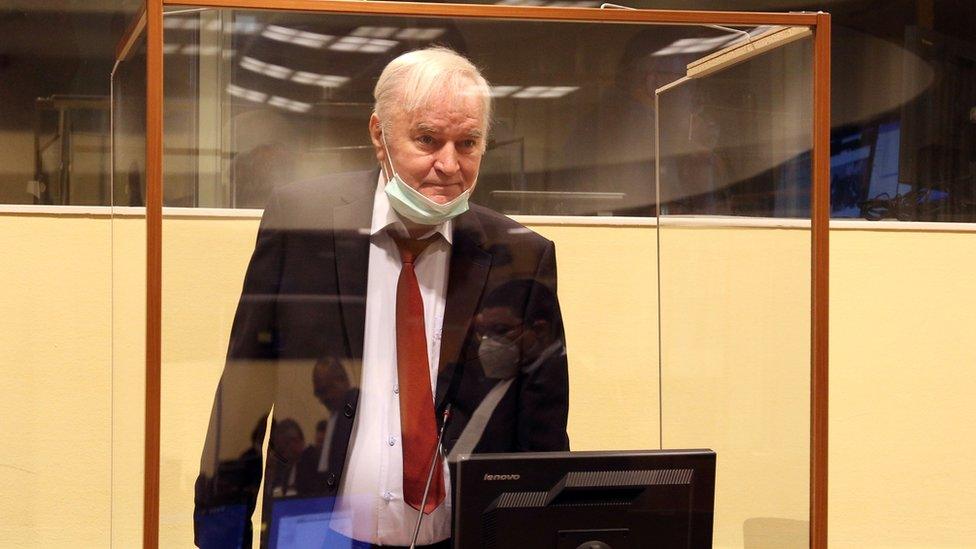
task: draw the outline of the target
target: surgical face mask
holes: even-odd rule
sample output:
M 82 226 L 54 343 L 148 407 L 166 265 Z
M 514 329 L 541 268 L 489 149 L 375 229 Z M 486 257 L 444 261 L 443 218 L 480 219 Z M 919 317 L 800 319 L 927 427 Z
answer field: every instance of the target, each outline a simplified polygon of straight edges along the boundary
M 423 225 L 437 225 L 455 217 L 467 211 L 469 207 L 468 202 L 473 186 L 465 190 L 458 196 L 447 203 L 441 204 L 436 202 L 410 186 L 398 175 L 393 164 L 384 133 L 382 138 L 387 157 L 389 161 L 392 174 L 384 189 L 394 210 L 403 217 L 415 223 Z
M 519 344 L 497 336 L 487 336 L 480 341 L 478 351 L 478 357 L 487 378 L 492 379 L 509 379 L 517 374 L 520 355 Z

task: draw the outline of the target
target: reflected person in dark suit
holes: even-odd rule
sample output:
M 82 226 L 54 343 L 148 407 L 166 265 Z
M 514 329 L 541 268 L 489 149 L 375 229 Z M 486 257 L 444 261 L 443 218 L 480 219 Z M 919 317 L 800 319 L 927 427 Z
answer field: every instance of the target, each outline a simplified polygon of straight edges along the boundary
M 340 460 L 337 450 L 342 446 L 333 442 L 344 402 L 358 399 L 358 388 L 351 387 L 349 376 L 339 360 L 334 357 L 329 357 L 317 362 L 313 368 L 312 381 L 316 398 L 322 403 L 329 412 L 329 419 L 321 420 L 316 424 L 316 443 L 305 450 L 298 463 L 296 487 L 299 495 L 312 495 L 321 492 L 321 487 L 325 486 L 329 473 L 337 468 Z
M 474 320 L 474 331 L 479 342 L 478 352 L 481 369 L 476 375 L 482 378 L 481 385 L 490 388 L 470 415 L 470 419 L 451 448 L 451 456 L 473 452 L 486 433 L 491 418 L 520 376 L 530 375 L 540 372 L 544 375 L 559 369 L 551 366 L 566 359 L 562 322 L 555 293 L 545 286 L 529 279 L 519 279 L 501 285 L 485 298 L 483 307 Z M 535 295 L 538 305 L 528 316 L 521 315 L 521 306 L 531 295 Z
M 270 489 L 272 497 L 277 497 L 297 495 L 298 461 L 306 449 L 304 433 L 295 419 L 288 418 L 274 422 L 271 431 L 271 443 L 268 448 L 274 459 L 269 459 L 268 483 L 265 489 Z

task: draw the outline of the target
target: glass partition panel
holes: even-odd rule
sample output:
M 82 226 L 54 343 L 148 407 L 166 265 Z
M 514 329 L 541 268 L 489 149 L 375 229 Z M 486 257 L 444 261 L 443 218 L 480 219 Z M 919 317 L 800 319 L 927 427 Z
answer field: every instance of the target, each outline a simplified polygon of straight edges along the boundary
M 117 63 L 113 76 L 112 89 L 112 160 L 113 178 L 112 205 L 118 207 L 140 207 L 145 205 L 146 169 L 146 43 L 144 32 L 135 42 L 128 56 Z
M 679 77 L 673 52 L 707 54 L 736 40 L 740 33 L 705 27 L 341 15 L 264 11 L 191 9 L 165 14 L 164 199 L 168 209 L 163 221 L 163 341 L 160 518 L 161 544 L 273 545 L 337 534 L 391 545 L 409 545 L 416 506 L 416 460 L 431 462 L 424 448 L 440 424 L 449 462 L 464 452 L 655 449 L 661 446 L 655 164 L 655 90 Z M 419 532 L 422 544 L 450 535 L 451 479 L 446 471 L 430 477 L 435 507 Z M 488 82 L 484 86 L 451 54 L 435 51 L 405 58 L 422 60 L 401 79 L 379 80 L 384 69 L 400 54 L 437 44 L 470 58 Z M 449 201 L 473 187 L 468 210 Z M 374 112 L 373 89 L 393 92 Z M 731 434 L 721 433 L 696 445 L 717 447 Z M 429 374 L 430 382 L 417 384 L 408 367 Z M 414 251 L 405 239 L 429 239 Z M 401 419 L 425 417 L 419 426 Z
M 130 48 L 115 64 L 111 85 L 112 201 L 111 270 L 112 290 L 112 460 L 111 464 L 112 482 L 112 545 L 122 547 L 141 545 L 143 498 L 145 378 L 146 346 L 146 225 L 144 204 L 146 193 L 146 36 L 144 31 L 134 39 Z
M 376 163 L 368 137 L 358 123 L 372 112 L 371 92 L 379 70 L 394 54 L 431 44 L 448 45 L 487 69 L 495 104 L 492 127 L 475 197 L 481 203 L 508 214 L 611 216 L 654 216 L 654 188 L 647 178 L 654 168 L 654 89 L 673 79 L 677 70 L 673 51 L 684 51 L 686 42 L 701 42 L 689 47 L 692 51 L 714 51 L 737 35 L 700 26 L 665 26 L 519 22 L 519 34 L 499 43 L 493 34 L 502 23 L 457 19 L 388 18 L 376 31 L 376 17 L 312 16 L 288 12 L 193 10 L 176 10 L 166 15 L 167 161 L 166 205 L 261 209 L 273 187 L 317 175 L 371 168 Z M 527 60 L 519 64 L 501 62 L 513 57 Z
M 808 28 L 756 28 L 745 38 L 711 55 L 679 53 L 673 60 L 685 68 L 685 75 L 658 90 L 658 163 L 662 442 L 665 447 L 710 447 L 718 454 L 714 542 L 716 547 L 808 547 L 809 510 L 810 370 L 810 240 L 809 207 L 812 131 L 812 42 Z

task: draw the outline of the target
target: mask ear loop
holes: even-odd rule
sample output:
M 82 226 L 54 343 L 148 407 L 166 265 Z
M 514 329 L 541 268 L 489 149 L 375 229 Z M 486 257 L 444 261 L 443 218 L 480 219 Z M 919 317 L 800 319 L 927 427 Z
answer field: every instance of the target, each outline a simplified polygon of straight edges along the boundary
M 392 157 L 389 150 L 388 144 L 385 138 L 385 131 L 380 123 L 381 137 L 386 155 L 386 159 L 389 166 L 389 170 L 394 175 L 391 178 L 388 172 L 385 165 L 381 165 L 385 175 L 388 182 L 393 179 L 393 177 L 399 177 L 396 171 L 392 161 Z

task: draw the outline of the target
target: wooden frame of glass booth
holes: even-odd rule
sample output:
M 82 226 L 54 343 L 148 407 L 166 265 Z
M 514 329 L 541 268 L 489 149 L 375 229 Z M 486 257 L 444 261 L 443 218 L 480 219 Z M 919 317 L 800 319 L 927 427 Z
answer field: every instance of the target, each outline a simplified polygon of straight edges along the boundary
M 813 123 L 811 207 L 811 252 L 810 441 L 809 502 L 810 522 L 809 543 L 812 548 L 827 548 L 828 410 L 828 336 L 830 84 L 830 15 L 825 13 L 776 13 L 578 8 L 335 0 L 212 0 L 201 2 L 182 0 L 147 0 L 120 42 L 116 52 L 117 61 L 127 57 L 139 37 L 146 36 L 146 219 L 147 225 L 146 354 L 143 548 L 157 549 L 159 537 L 160 404 L 161 351 L 163 116 L 163 8 L 226 8 L 366 15 L 393 15 L 477 19 L 650 24 L 775 25 L 806 26 L 813 32 Z

